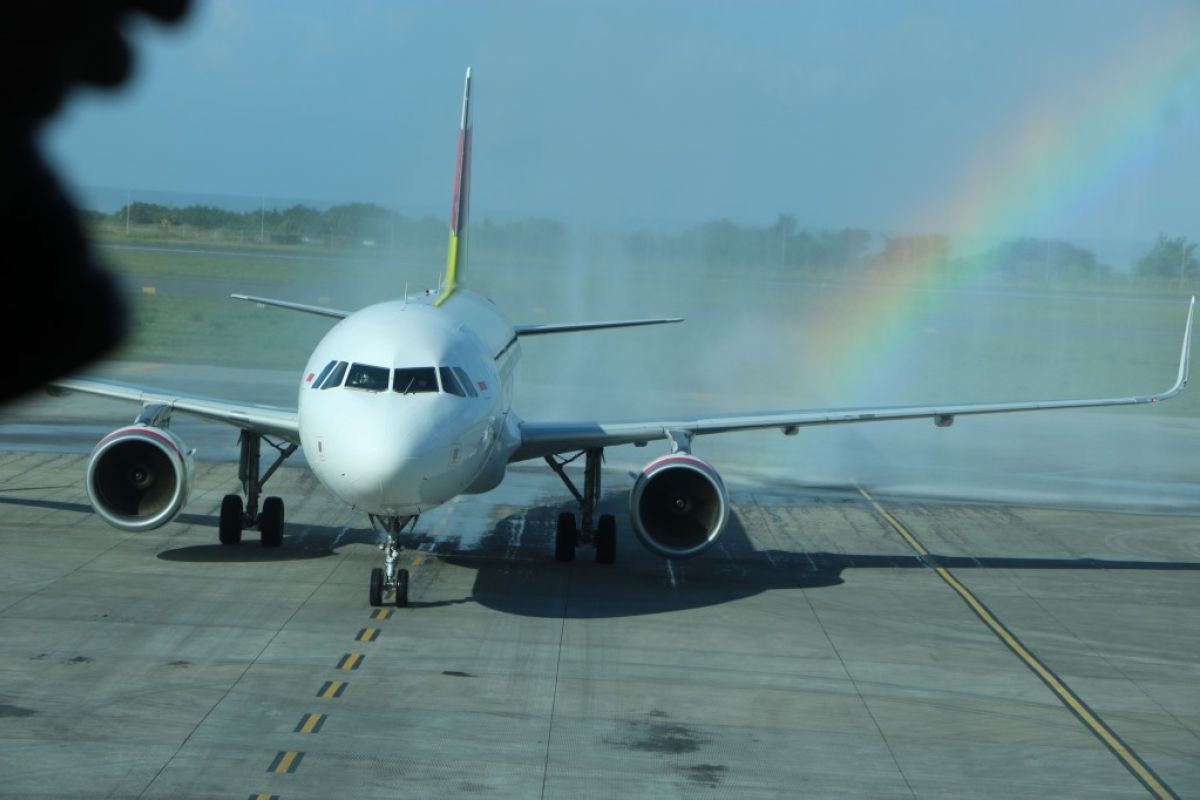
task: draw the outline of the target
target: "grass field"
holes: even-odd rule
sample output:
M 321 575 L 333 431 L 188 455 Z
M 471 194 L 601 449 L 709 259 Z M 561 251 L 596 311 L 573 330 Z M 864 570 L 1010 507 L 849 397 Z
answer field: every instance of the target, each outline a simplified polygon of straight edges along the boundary
M 1186 299 L 1102 293 L 1005 291 L 991 292 L 911 291 L 901 286 L 830 285 L 779 275 L 691 273 L 678 269 L 646 271 L 600 257 L 580 257 L 565 269 L 472 266 L 471 285 L 491 297 L 515 322 L 542 322 L 666 315 L 687 316 L 688 324 L 662 329 L 528 339 L 522 375 L 529 382 L 611 387 L 615 382 L 642 396 L 661 388 L 690 387 L 716 410 L 850 404 L 1033 399 L 1138 393 L 1163 389 L 1173 380 Z M 104 249 L 103 259 L 135 287 L 152 286 L 155 292 L 130 295 L 131 336 L 113 358 L 133 360 L 300 370 L 332 320 L 226 300 L 227 293 L 253 287 L 285 299 L 351 309 L 432 285 L 441 265 L 395 266 L 383 260 L 289 252 Z M 903 301 L 908 313 L 839 319 L 830 309 L 887 308 Z M 1194 389 L 1169 405 L 1171 415 L 1200 417 L 1200 390 Z

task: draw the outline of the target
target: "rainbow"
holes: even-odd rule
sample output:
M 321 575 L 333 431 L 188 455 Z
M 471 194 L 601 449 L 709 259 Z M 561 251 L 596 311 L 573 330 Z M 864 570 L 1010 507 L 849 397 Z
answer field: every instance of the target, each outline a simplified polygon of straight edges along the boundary
M 1018 118 L 974 154 L 954 189 L 917 207 L 903 228 L 910 231 L 937 231 L 949 237 L 957 254 L 979 253 L 1007 238 L 1036 234 L 1050 227 L 1064 211 L 1082 212 L 1154 153 L 1165 99 L 1179 75 L 1200 66 L 1200 43 L 1190 25 L 1177 25 L 1173 29 L 1161 27 L 1132 40 L 1123 52 L 1104 54 L 1105 69 L 1066 102 L 1059 96 L 1035 96 Z M 880 363 L 886 363 L 929 326 L 929 320 L 954 294 L 927 292 L 935 278 L 939 287 L 962 289 L 980 285 L 985 277 L 979 267 L 960 264 L 956 272 L 947 273 L 940 258 L 913 258 L 909 263 L 894 265 L 880 284 L 867 291 L 835 293 L 820 313 L 799 321 L 798 339 L 817 352 L 833 386 L 850 387 L 856 399 L 879 401 L 887 392 L 873 382 Z M 893 333 L 880 351 L 881 332 Z

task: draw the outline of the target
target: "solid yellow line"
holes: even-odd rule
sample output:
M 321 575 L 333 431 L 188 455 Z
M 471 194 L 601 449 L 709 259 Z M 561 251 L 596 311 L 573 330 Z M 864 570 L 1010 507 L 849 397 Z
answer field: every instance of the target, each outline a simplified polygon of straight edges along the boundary
M 308 734 L 312 733 L 315 727 L 323 718 L 323 714 L 309 714 L 306 721 L 299 732 Z
M 1178 798 L 1174 792 L 1162 784 L 1141 758 L 1126 746 L 1105 723 L 1096 716 L 1074 693 L 1030 651 L 945 567 L 937 566 L 933 569 L 972 609 L 984 622 L 1029 668 L 1033 670 L 1094 734 L 1098 736 L 1123 763 L 1152 793 L 1161 798 Z M 855 484 L 858 491 L 891 526 L 923 557 L 930 555 L 919 541 L 897 520 L 882 508 L 866 490 Z

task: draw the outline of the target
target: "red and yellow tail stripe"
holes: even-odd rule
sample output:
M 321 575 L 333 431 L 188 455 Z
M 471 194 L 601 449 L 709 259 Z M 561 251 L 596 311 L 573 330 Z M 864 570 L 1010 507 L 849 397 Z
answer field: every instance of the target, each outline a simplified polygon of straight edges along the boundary
M 466 232 L 469 202 L 470 184 L 471 131 L 469 107 L 471 72 L 469 67 L 466 72 L 454 190 L 454 197 L 451 216 L 446 270 L 441 291 L 434 305 L 439 306 L 447 300 L 463 280 L 466 257 Z

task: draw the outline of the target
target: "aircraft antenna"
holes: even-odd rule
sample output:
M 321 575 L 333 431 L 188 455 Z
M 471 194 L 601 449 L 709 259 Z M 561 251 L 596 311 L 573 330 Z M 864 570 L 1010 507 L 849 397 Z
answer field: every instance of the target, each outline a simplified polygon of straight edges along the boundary
M 409 292 L 408 287 L 408 282 L 406 279 L 404 290 L 404 305 L 408 304 L 407 303 L 408 295 Z

